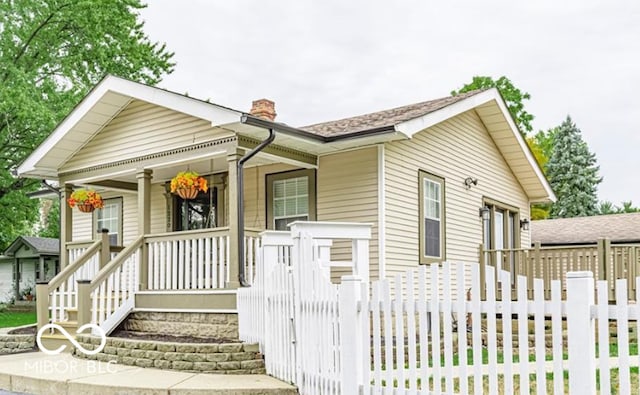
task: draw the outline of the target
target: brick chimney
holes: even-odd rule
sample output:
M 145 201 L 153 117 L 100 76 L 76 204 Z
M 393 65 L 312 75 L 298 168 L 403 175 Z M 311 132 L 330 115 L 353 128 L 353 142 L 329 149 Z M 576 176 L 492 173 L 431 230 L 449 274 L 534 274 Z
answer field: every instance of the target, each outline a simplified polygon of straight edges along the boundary
M 266 99 L 260 99 L 252 102 L 252 106 L 250 114 L 257 117 L 273 121 L 277 115 L 275 111 L 275 104 L 273 101 Z

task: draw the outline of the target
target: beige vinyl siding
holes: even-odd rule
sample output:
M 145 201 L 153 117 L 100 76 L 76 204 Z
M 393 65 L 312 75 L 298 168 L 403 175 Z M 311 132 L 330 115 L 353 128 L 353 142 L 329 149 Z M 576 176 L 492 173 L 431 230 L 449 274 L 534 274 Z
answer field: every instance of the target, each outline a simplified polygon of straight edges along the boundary
M 152 184 L 151 189 L 151 214 L 150 233 L 155 234 L 171 231 L 168 227 L 169 222 L 168 215 L 169 215 L 167 203 L 167 198 L 172 199 L 171 195 L 166 193 L 164 184 Z M 137 230 L 137 215 L 129 219 L 134 222 Z
M 528 198 L 484 127 L 481 121 L 474 111 L 469 111 L 414 135 L 412 139 L 385 144 L 386 242 L 386 264 L 388 276 L 418 266 L 418 207 L 418 169 L 445 178 L 445 226 L 446 260 L 453 262 L 478 262 L 478 246 L 482 241 L 482 223 L 478 213 L 484 196 L 520 208 L 520 218 L 530 218 Z M 467 190 L 463 184 L 465 177 L 478 178 L 478 185 Z M 521 232 L 521 246 L 529 246 L 529 232 Z
M 84 241 L 93 240 L 97 238 L 93 233 L 93 214 L 80 212 L 75 206 L 72 210 L 72 241 Z
M 370 279 L 378 279 L 378 165 L 377 161 L 378 153 L 377 147 L 368 147 L 363 149 L 349 151 L 320 157 L 317 175 L 317 221 L 331 221 L 369 223 L 373 225 L 370 243 Z M 351 248 L 336 242 L 332 251 L 332 260 L 351 261 Z M 343 270 L 334 270 L 333 274 L 334 278 L 347 273 Z
M 136 157 L 172 149 L 233 134 L 233 133 L 212 128 L 210 122 L 152 104 L 136 100 L 132 102 L 112 120 L 89 142 L 64 165 L 61 172 L 71 169 L 79 168 Z
M 245 226 L 247 228 L 266 229 L 266 195 L 265 191 L 267 174 L 278 173 L 298 169 L 297 167 L 285 164 L 275 164 L 262 166 L 246 168 L 244 171 L 244 194 Z

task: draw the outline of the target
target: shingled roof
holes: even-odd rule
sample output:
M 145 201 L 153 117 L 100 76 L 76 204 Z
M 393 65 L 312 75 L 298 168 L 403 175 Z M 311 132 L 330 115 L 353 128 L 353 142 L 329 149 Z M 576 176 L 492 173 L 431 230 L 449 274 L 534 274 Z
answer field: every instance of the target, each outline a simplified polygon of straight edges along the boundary
M 484 90 L 475 90 L 469 92 L 414 104 L 338 120 L 321 123 L 300 127 L 300 129 L 325 137 L 335 137 L 375 129 L 379 129 L 396 125 L 402 122 L 423 116 L 469 97 L 478 94 Z
M 608 238 L 614 243 L 623 243 L 640 242 L 640 213 L 607 215 L 532 221 L 531 226 L 531 242 L 539 242 L 543 245 L 568 245 L 597 243 L 599 238 Z
M 51 255 L 55 255 L 59 254 L 59 240 L 55 238 L 48 238 L 24 236 L 20 236 L 9 246 L 5 252 L 5 254 L 9 255 L 15 253 L 21 246 L 21 245 L 25 244 L 34 250 L 37 254 Z

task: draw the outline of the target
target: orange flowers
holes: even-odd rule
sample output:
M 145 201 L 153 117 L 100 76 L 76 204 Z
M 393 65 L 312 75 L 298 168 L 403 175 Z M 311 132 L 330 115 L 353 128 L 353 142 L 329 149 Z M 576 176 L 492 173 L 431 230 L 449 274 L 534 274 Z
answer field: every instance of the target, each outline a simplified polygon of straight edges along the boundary
M 77 205 L 90 205 L 94 208 L 103 208 L 104 204 L 103 200 L 100 194 L 93 190 L 82 189 L 74 190 L 70 197 L 67 201 L 71 209 Z
M 171 192 L 174 193 L 179 189 L 194 189 L 200 191 L 206 192 L 208 189 L 207 180 L 203 177 L 199 176 L 195 171 L 186 171 L 180 172 L 171 180 L 170 188 L 171 186 Z

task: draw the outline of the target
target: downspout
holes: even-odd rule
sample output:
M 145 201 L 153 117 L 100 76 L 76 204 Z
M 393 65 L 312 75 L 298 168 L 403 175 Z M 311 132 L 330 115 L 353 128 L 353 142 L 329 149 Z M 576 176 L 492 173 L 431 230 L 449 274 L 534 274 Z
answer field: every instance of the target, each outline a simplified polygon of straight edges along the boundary
M 251 285 L 246 282 L 244 264 L 245 260 L 244 225 L 244 203 L 243 167 L 245 162 L 246 162 L 273 142 L 275 138 L 275 131 L 271 128 L 269 128 L 269 136 L 257 146 L 237 161 L 237 206 L 238 216 L 237 220 L 238 228 L 238 256 L 239 264 L 238 279 L 241 287 L 247 287 Z M 245 121 L 246 116 L 243 116 L 243 124 Z

